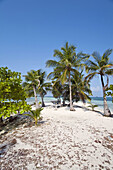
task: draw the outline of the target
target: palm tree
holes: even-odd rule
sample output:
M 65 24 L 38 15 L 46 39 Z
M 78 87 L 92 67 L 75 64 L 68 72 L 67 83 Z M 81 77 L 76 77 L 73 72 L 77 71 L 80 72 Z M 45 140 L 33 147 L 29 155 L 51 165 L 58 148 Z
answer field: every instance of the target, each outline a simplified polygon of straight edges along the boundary
M 38 120 L 42 119 L 41 118 L 41 110 L 42 112 L 43 108 L 38 108 L 35 110 L 31 110 L 29 114 L 28 112 L 26 115 L 32 118 L 35 122 L 35 126 L 37 126 Z
M 86 77 L 87 81 L 89 82 L 94 76 L 98 74 L 99 75 L 100 75 L 103 92 L 104 104 L 104 116 L 111 116 L 111 113 L 109 109 L 107 104 L 107 100 L 106 97 L 105 92 L 108 86 L 109 82 L 109 77 L 107 76 L 112 75 L 113 75 L 113 71 L 112 66 L 113 68 L 113 63 L 109 62 L 109 56 L 112 52 L 112 49 L 107 49 L 109 50 L 106 50 L 104 54 L 101 57 L 99 53 L 95 52 L 93 52 L 92 57 L 94 58 L 95 62 L 94 62 L 91 60 L 87 61 L 86 66 L 86 72 L 89 73 Z M 105 85 L 104 81 L 104 77 L 107 77 L 107 84 Z
M 52 81 L 52 91 L 53 97 L 59 99 L 60 100 L 61 95 L 62 97 L 62 92 L 63 88 L 62 90 L 62 85 L 60 81 L 54 82 L 56 81 Z
M 72 99 L 72 95 L 71 84 L 72 86 L 71 79 L 71 75 L 74 70 L 75 72 L 75 68 L 77 68 L 80 63 L 81 59 L 81 55 L 79 52 L 78 56 L 75 51 L 76 47 L 72 45 L 70 46 L 69 47 L 68 42 L 66 42 L 65 47 L 62 47 L 60 52 L 60 50 L 54 50 L 54 54 L 53 56 L 58 58 L 58 61 L 54 60 L 49 60 L 46 62 L 46 66 L 50 67 L 50 66 L 54 67 L 54 71 L 49 74 L 50 77 L 53 73 L 54 76 L 56 72 L 57 76 L 59 73 L 58 79 L 57 77 L 56 81 L 60 80 L 63 85 L 66 81 L 69 83 L 70 100 L 70 111 L 76 110 L 73 108 Z M 77 69 L 76 72 L 77 73 L 78 73 Z M 83 57 L 86 58 L 86 57 L 87 56 Z
M 27 75 L 24 75 L 25 79 L 25 83 L 24 81 L 23 86 L 24 86 L 27 93 L 29 97 L 33 96 L 33 93 L 35 98 L 36 109 L 40 107 L 39 106 L 37 96 L 37 87 L 41 86 L 40 85 L 39 74 L 39 70 L 35 71 L 36 70 L 32 70 L 29 72 L 27 72 Z
M 51 90 L 51 83 L 47 82 L 45 82 L 46 74 L 44 71 L 43 73 L 40 69 L 39 74 L 39 78 L 40 84 L 38 88 L 38 93 L 39 93 L 42 100 L 42 107 L 45 107 L 44 98 L 44 97 L 47 93 L 47 91 Z
M 80 100 L 81 99 L 83 103 L 85 103 L 87 99 L 88 100 L 90 101 L 91 100 L 89 96 L 90 95 L 92 95 L 92 92 L 90 88 L 90 84 L 88 83 L 87 82 L 84 77 L 83 72 L 82 70 L 79 74 L 76 74 L 76 72 L 73 73 L 72 78 L 72 90 L 73 96 L 75 96 L 74 98 L 76 99 L 77 96 L 78 99 L 77 100 Z

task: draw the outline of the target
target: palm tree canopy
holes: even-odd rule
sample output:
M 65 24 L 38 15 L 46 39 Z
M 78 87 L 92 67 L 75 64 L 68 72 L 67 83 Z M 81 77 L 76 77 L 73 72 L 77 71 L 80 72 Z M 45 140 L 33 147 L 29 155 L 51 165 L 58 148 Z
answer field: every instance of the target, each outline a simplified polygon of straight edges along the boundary
M 84 78 L 84 76 L 82 72 L 80 73 L 79 73 L 75 71 L 72 76 L 72 86 L 73 96 L 75 94 L 76 95 L 77 94 L 84 103 L 86 99 L 87 100 L 91 100 L 89 96 L 90 95 L 92 95 L 92 91 L 90 89 L 90 84 L 88 83 L 87 82 Z
M 88 83 L 96 74 L 100 75 L 101 79 L 102 88 L 103 92 L 104 106 L 104 116 L 111 116 L 111 113 L 108 107 L 107 102 L 106 96 L 105 92 L 108 87 L 109 81 L 109 77 L 107 76 L 112 75 L 113 75 L 113 63 L 109 61 L 109 56 L 112 52 L 113 50 L 111 49 L 107 49 L 109 50 L 106 50 L 104 54 L 101 57 L 99 53 L 95 52 L 93 52 L 92 57 L 94 58 L 95 62 L 91 61 L 92 60 L 87 61 L 86 66 L 86 70 L 88 74 L 89 71 L 89 73 L 86 77 Z M 107 82 L 105 86 L 104 82 L 104 79 L 102 79 L 106 76 L 107 78 Z
M 72 45 L 69 46 L 68 43 L 67 41 L 64 47 L 61 47 L 61 51 L 57 50 L 54 50 L 54 55 L 52 56 L 57 57 L 57 61 L 55 60 L 49 60 L 46 62 L 46 66 L 49 67 L 54 67 L 54 71 L 49 74 L 48 77 L 48 78 L 52 78 L 55 79 L 55 77 L 58 81 L 61 80 L 61 83 L 64 84 L 64 82 L 68 80 L 67 77 L 68 77 L 70 73 L 68 72 L 74 71 L 76 67 L 78 70 L 78 67 L 83 66 L 81 63 L 81 61 L 85 60 L 89 58 L 89 55 L 84 54 L 81 52 L 77 54 L 76 53 L 76 47 Z
M 31 72 L 27 72 L 27 75 L 24 75 L 25 79 L 25 83 L 24 81 L 23 86 L 24 87 L 26 92 L 28 96 L 29 97 L 30 97 L 34 96 L 34 92 L 33 88 L 34 86 L 37 94 L 38 92 L 37 88 L 40 84 L 40 79 L 39 81 L 41 69 L 40 69 L 36 71 L 34 70 L 29 71 Z
M 113 50 L 111 49 L 107 49 L 109 50 L 106 50 L 104 54 L 103 54 L 101 57 L 99 53 L 95 52 L 93 52 L 91 56 L 94 58 L 94 61 L 90 60 L 86 61 L 86 70 L 87 74 L 89 71 L 89 73 L 86 77 L 87 80 L 88 78 L 88 81 L 92 79 L 96 74 L 99 74 L 103 76 L 108 75 L 113 75 L 113 70 L 112 66 L 113 68 L 113 63 L 111 62 L 109 62 L 109 56 L 112 52 Z
M 39 80 L 40 74 L 39 74 L 41 70 L 36 70 L 38 71 L 32 70 L 29 72 L 27 72 L 27 75 L 24 75 L 25 79 L 25 81 L 31 85 L 32 86 L 37 86 L 39 84 Z
M 54 55 L 52 56 L 56 57 L 57 60 L 49 60 L 46 62 L 46 66 L 51 67 L 49 66 L 53 66 L 54 67 L 54 71 L 51 73 L 50 73 L 48 77 L 54 78 L 52 79 L 57 81 L 54 82 L 54 86 L 56 82 L 60 81 L 63 86 L 66 81 L 67 81 L 69 85 L 69 89 L 70 103 L 70 110 L 73 111 L 74 111 L 74 109 L 72 105 L 72 92 L 71 88 L 72 82 L 71 83 L 72 72 L 74 72 L 76 70 L 77 73 L 80 66 L 83 67 L 83 65 L 81 63 L 82 60 L 85 60 L 90 56 L 82 55 L 82 53 L 80 53 L 76 54 L 76 47 L 72 45 L 69 46 L 67 41 L 64 47 L 61 47 L 61 51 L 57 50 L 54 50 Z

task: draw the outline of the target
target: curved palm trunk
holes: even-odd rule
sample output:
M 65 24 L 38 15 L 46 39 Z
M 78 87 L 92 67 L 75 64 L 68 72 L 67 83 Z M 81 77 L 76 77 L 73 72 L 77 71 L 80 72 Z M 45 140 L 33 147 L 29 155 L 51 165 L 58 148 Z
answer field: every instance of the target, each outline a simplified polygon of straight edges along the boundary
M 108 107 L 107 101 L 105 93 L 105 91 L 108 86 L 108 81 L 109 81 L 107 76 L 107 83 L 105 87 L 104 85 L 103 76 L 101 74 L 101 81 L 103 90 L 103 94 L 104 104 L 104 116 L 108 116 L 107 117 L 111 116 L 111 113 Z
M 39 108 L 38 101 L 37 97 L 36 90 L 35 86 L 33 86 L 34 95 L 35 99 L 36 109 Z
M 73 107 L 72 101 L 72 97 L 71 84 L 71 80 L 70 71 L 69 73 L 69 84 L 70 96 L 70 111 L 75 111 L 75 109 Z

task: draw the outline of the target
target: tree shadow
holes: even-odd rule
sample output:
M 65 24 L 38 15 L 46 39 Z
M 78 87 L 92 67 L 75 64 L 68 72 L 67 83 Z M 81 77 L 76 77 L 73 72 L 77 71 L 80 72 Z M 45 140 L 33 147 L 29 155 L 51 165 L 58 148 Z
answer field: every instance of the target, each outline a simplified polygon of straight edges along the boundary
M 86 106 L 81 106 L 75 105 L 74 108 L 77 109 L 75 108 L 80 108 L 84 110 L 85 111 L 92 111 L 97 113 L 105 117 L 108 117 L 104 115 L 103 112 L 102 112 L 98 110 L 92 110 L 88 108 L 84 107 Z M 113 118 L 113 114 L 110 114 L 112 115 L 108 118 Z
M 26 113 L 22 114 L 20 114 L 12 116 L 4 120 L 5 121 L 1 124 L 0 125 L 0 138 L 3 134 L 4 135 L 21 126 L 23 126 L 25 128 L 35 126 L 35 125 L 34 121 L 28 116 L 24 114 Z M 38 122 L 38 125 L 40 125 L 46 122 L 41 120 Z
M 102 116 L 110 118 L 113 118 L 113 114 L 110 115 L 112 116 L 106 116 L 100 111 L 94 110 L 94 112 L 95 112 L 102 115 Z
M 91 109 L 84 107 L 86 106 L 80 106 L 76 105 L 73 107 L 78 108 L 80 108 L 84 110 L 85 111 L 92 111 L 97 113 L 103 116 L 105 115 L 100 111 L 95 110 L 91 110 Z

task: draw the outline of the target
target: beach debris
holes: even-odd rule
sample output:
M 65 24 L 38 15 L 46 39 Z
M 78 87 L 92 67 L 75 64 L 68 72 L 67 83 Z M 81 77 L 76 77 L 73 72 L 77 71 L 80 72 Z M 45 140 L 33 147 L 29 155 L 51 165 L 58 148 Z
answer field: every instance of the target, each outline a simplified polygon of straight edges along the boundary
M 0 147 L 0 158 L 3 157 L 7 150 L 8 149 L 8 145 L 6 144 L 1 144 Z
M 112 147 L 113 141 L 112 142 L 113 137 L 112 130 L 107 129 L 105 122 L 109 125 L 111 121 L 101 118 L 95 113 L 91 111 L 95 116 L 96 120 L 92 116 L 89 112 L 85 112 L 84 117 L 81 118 L 81 115 L 72 113 L 69 116 L 69 112 L 63 108 L 58 108 L 59 112 L 56 112 L 53 107 L 51 115 L 50 114 L 50 109 L 46 109 L 45 108 L 46 112 L 42 113 L 43 119 L 48 122 L 43 124 L 43 126 L 39 126 L 38 128 L 35 126 L 24 128 L 25 124 L 13 130 L 5 135 L 2 135 L 1 142 L 5 144 L 1 148 L 2 152 L 1 157 L 1 169 L 15 169 L 15 167 L 18 169 L 29 169 L 27 170 L 34 169 L 89 169 L 113 169 L 112 159 L 113 149 Z M 9 150 L 4 151 L 7 147 Z M 75 116 L 76 119 L 74 119 L 74 114 Z M 64 110 L 65 114 L 62 112 Z
M 113 141 L 113 134 L 109 134 L 111 135 L 107 137 L 112 141 Z
M 13 145 L 17 143 L 17 140 L 15 138 L 11 141 L 10 145 Z
M 17 142 L 18 141 L 14 138 L 10 143 L 4 143 L 0 145 L 0 158 L 4 156 L 7 152 L 10 146 L 11 147 L 13 144 L 14 146 Z

